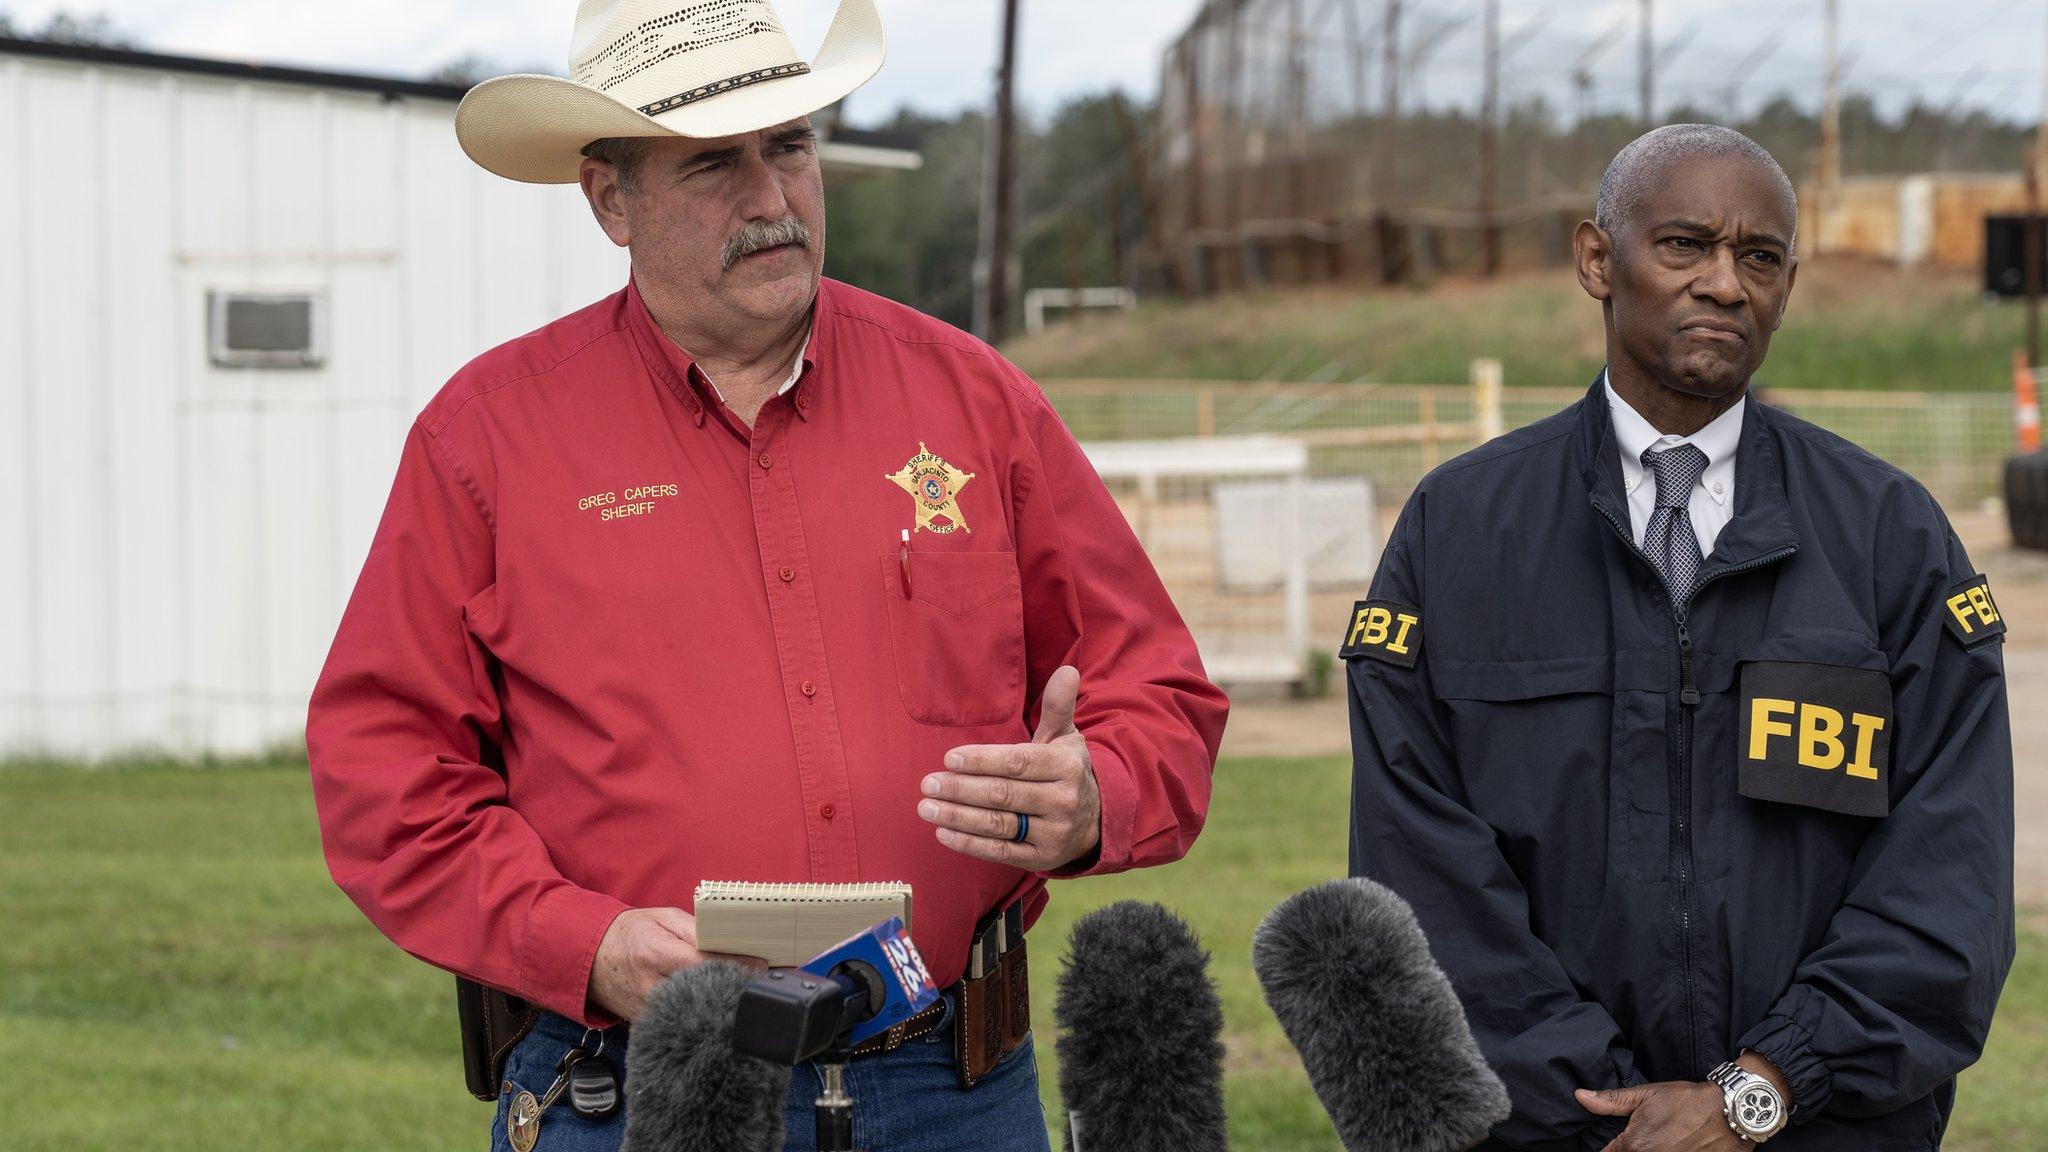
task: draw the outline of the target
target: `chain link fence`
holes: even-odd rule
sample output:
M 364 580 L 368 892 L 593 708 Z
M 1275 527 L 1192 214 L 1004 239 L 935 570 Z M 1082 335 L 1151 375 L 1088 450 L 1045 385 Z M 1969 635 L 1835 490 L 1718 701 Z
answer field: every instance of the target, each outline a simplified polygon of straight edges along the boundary
M 1283 435 L 1308 444 L 1312 476 L 1371 476 L 1383 504 L 1398 505 L 1421 477 L 1438 464 L 1478 445 L 1478 410 L 1470 385 L 1244 383 L 1205 381 L 1060 379 L 1042 382 L 1045 392 L 1078 438 L 1085 442 Z M 1760 389 L 1760 398 L 1856 443 L 1921 480 L 1945 505 L 1972 502 L 1997 494 L 2001 469 L 2014 444 L 2012 399 L 2006 392 L 1943 393 Z M 1556 412 L 1585 395 L 1582 388 L 1503 388 L 1502 417 L 1506 428 L 1518 428 Z
M 1327 668 L 1322 632 L 1334 630 L 1369 582 L 1384 526 L 1426 472 L 1480 443 L 1489 427 L 1519 428 L 1556 412 L 1584 396 L 1581 389 L 1342 383 L 1323 384 L 1071 379 L 1042 382 L 1047 395 L 1097 463 L 1221 680 L 1314 688 Z M 1767 390 L 1761 398 L 1857 443 L 1921 480 L 1946 507 L 1959 508 L 1995 495 L 2014 441 L 2012 400 L 2007 394 Z M 1490 366 L 1475 364 L 1475 379 L 1484 382 Z M 1490 390 L 1500 395 L 1497 412 L 1486 399 Z

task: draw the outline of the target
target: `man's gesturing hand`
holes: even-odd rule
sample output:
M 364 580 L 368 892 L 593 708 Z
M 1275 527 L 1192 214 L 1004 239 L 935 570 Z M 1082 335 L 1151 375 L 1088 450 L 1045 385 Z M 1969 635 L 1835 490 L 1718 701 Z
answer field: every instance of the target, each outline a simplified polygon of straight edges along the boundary
M 588 997 L 594 1004 L 629 1022 L 644 1013 L 649 995 L 662 980 L 676 971 L 696 965 L 707 959 L 720 959 L 757 967 L 763 965 L 758 959 L 698 952 L 694 916 L 675 907 L 625 910 L 612 921 L 600 943 L 589 978 Z
M 925 777 L 918 815 L 937 826 L 937 838 L 947 847 L 970 856 L 1033 871 L 1049 871 L 1094 852 L 1100 840 L 1100 799 L 1086 742 L 1073 723 L 1080 679 L 1077 668 L 1062 666 L 1049 678 L 1041 699 L 1041 715 L 1032 743 L 1016 745 L 968 745 L 947 752 L 944 771 Z M 1026 842 L 1013 843 L 1022 813 L 1030 818 Z
M 1576 1099 L 1585 1110 L 1601 1116 L 1629 1116 L 1629 1123 L 1621 1135 L 1607 1145 L 1608 1152 L 1741 1152 L 1755 1147 L 1735 1134 L 1726 1119 L 1723 1090 L 1714 1083 L 1665 1082 L 1605 1091 L 1577 1090 Z

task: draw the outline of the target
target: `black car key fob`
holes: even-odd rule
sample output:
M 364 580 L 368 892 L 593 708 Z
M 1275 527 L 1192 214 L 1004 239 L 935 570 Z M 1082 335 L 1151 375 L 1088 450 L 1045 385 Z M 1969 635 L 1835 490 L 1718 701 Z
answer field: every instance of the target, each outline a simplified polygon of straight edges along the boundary
M 621 1094 L 618 1079 L 610 1061 L 600 1056 L 577 1061 L 568 1068 L 568 1101 L 573 1112 L 583 1119 L 597 1121 L 609 1118 L 619 1110 Z

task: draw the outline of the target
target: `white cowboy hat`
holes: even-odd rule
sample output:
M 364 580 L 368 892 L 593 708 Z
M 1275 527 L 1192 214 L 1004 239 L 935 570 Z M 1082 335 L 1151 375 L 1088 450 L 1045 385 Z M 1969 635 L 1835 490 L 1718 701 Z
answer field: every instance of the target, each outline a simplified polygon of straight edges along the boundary
M 457 136 L 466 154 L 487 171 L 528 183 L 573 183 L 578 180 L 583 148 L 595 140 L 616 137 L 714 138 L 744 134 L 794 120 L 836 102 L 873 77 L 884 60 L 884 36 L 874 0 L 843 0 L 815 61 L 801 61 L 774 11 L 765 0 L 580 0 L 570 54 L 571 80 L 547 75 L 509 75 L 485 81 L 466 94 L 455 116 Z

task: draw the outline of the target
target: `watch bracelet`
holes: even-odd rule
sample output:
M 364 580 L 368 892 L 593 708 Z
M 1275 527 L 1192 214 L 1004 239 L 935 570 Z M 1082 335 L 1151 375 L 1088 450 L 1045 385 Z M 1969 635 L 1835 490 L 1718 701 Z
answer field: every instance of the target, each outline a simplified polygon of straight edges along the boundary
M 1708 1079 L 1724 1091 L 1724 1119 L 1734 1133 L 1747 1144 L 1755 1146 L 1781 1132 L 1789 1120 L 1790 1104 L 1766 1078 L 1751 1072 L 1732 1060 L 1723 1062 L 1708 1073 Z M 1773 1096 L 1777 1096 L 1781 1117 L 1775 1129 L 1761 1139 L 1748 1135 L 1735 1120 L 1733 1103 L 1741 1078 L 1753 1079 L 1769 1088 Z

